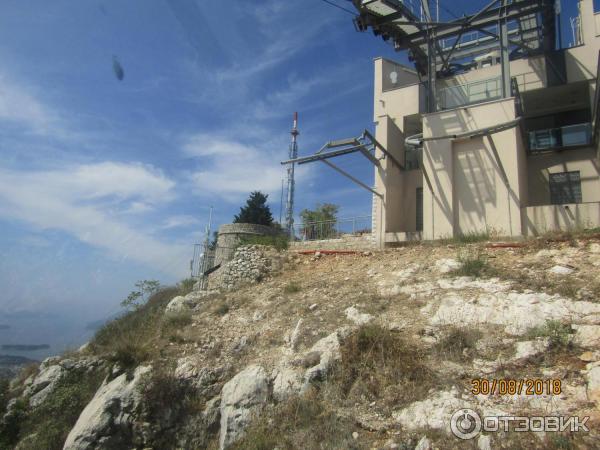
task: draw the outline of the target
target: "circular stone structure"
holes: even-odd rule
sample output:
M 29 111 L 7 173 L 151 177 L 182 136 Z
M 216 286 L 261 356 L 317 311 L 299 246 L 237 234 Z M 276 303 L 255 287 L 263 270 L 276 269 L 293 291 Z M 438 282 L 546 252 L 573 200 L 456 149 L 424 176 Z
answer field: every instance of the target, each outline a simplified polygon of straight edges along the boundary
M 224 263 L 232 259 L 235 249 L 244 237 L 265 236 L 276 236 L 281 233 L 275 228 L 263 225 L 244 223 L 233 223 L 221 225 L 218 231 L 217 243 L 214 264 L 216 265 Z

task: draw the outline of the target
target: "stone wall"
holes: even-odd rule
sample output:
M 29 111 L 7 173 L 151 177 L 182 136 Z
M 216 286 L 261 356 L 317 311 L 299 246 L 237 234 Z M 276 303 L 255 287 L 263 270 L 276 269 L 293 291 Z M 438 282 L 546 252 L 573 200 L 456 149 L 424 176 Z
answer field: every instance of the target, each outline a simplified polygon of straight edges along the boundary
M 231 290 L 239 286 L 260 281 L 270 274 L 281 270 L 285 261 L 285 253 L 278 251 L 272 247 L 257 245 L 239 246 L 235 251 L 231 260 L 225 263 L 216 271 L 208 276 L 208 286 L 209 290 Z
M 377 246 L 372 234 L 368 233 L 369 234 L 357 235 L 347 234 L 335 239 L 308 241 L 300 241 L 290 242 L 289 249 L 293 251 L 310 250 L 355 250 L 359 251 L 366 250 L 374 250 Z
M 232 259 L 236 248 L 244 237 L 265 236 L 276 236 L 279 232 L 274 228 L 262 225 L 243 223 L 233 223 L 231 224 L 225 224 L 220 227 L 218 231 L 217 246 L 215 256 L 215 265 L 223 264 Z

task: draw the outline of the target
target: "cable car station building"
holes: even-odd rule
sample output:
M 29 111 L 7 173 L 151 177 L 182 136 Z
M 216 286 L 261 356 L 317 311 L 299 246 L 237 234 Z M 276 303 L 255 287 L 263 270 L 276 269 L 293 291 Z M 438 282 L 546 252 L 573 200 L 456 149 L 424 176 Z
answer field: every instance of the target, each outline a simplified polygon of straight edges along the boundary
M 437 239 L 469 234 L 487 233 L 509 237 L 532 235 L 560 229 L 594 228 L 600 226 L 600 167 L 598 147 L 599 97 L 597 91 L 600 42 L 600 16 L 594 13 L 592 0 L 581 0 L 578 4 L 579 15 L 571 20 L 573 39 L 571 48 L 559 48 L 560 13 L 553 0 L 499 0 L 468 16 L 448 22 L 437 22 L 429 10 L 427 1 L 371 0 L 352 0 L 358 12 L 355 24 L 360 31 L 370 30 L 393 44 L 398 51 L 407 51 L 414 68 L 381 58 L 375 60 L 374 109 L 376 157 L 373 205 L 373 229 L 379 246 L 417 239 Z

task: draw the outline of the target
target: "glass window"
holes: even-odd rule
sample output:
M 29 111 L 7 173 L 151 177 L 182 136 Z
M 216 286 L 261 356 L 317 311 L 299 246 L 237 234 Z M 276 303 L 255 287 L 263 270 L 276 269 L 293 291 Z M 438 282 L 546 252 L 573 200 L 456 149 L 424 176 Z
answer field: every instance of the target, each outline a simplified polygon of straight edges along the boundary
M 582 198 L 580 176 L 580 171 L 572 171 L 570 172 L 563 172 L 550 174 L 549 179 L 551 202 L 553 204 L 582 203 Z

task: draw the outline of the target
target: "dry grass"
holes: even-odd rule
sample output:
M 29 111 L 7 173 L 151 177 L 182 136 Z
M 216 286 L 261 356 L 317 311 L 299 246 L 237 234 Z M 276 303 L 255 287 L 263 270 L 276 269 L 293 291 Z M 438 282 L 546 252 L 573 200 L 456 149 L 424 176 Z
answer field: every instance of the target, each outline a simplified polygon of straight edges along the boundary
M 226 299 L 222 299 L 220 300 L 214 304 L 214 306 L 212 310 L 213 313 L 219 316 L 223 316 L 227 314 L 230 310 L 230 306 Z
M 265 411 L 262 416 L 249 427 L 245 436 L 231 447 L 232 450 L 272 450 L 276 448 L 294 450 L 357 450 L 370 448 L 365 443 L 352 438 L 352 432 L 356 430 L 352 419 L 339 417 L 333 409 L 326 405 L 317 391 L 312 389 L 306 395 L 294 397 Z
M 401 336 L 378 325 L 364 325 L 341 344 L 341 361 L 332 373 L 331 382 L 338 387 L 340 397 L 348 402 L 383 400 L 384 405 L 395 408 L 425 398 L 429 390 L 438 384 L 437 376 L 426 364 L 427 355 L 417 342 L 410 342 Z
M 513 282 L 514 287 L 519 290 L 530 290 L 552 294 L 557 294 L 565 298 L 576 299 L 579 289 L 586 284 L 599 294 L 595 295 L 596 301 L 600 300 L 600 283 L 588 283 L 584 281 L 578 282 L 571 278 L 568 283 L 559 278 L 549 276 L 545 270 L 537 270 L 533 274 L 526 270 L 503 267 L 493 269 L 494 276 Z
M 155 351 L 155 344 L 161 337 L 161 326 L 164 316 L 164 309 L 170 300 L 179 293 L 179 288 L 165 288 L 154 294 L 146 303 L 135 310 L 126 313 L 114 320 L 109 322 L 99 329 L 90 344 L 90 349 L 96 354 L 103 356 L 108 360 L 117 363 L 126 369 L 131 369 L 145 361 L 152 358 Z
M 143 400 L 145 419 L 151 424 L 162 430 L 154 438 L 153 443 L 154 447 L 164 449 L 175 448 L 175 426 L 179 424 L 189 416 L 200 413 L 202 402 L 196 390 L 190 385 L 175 377 L 172 371 L 166 367 L 155 366 L 153 370 L 142 382 L 139 388 Z
M 482 337 L 482 332 L 477 329 L 465 327 L 449 326 L 442 330 L 440 338 L 433 348 L 435 354 L 438 358 L 451 360 L 458 362 L 465 362 L 473 359 L 475 354 L 477 341 Z

